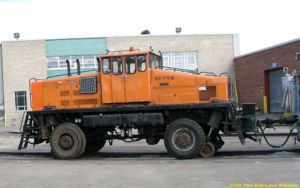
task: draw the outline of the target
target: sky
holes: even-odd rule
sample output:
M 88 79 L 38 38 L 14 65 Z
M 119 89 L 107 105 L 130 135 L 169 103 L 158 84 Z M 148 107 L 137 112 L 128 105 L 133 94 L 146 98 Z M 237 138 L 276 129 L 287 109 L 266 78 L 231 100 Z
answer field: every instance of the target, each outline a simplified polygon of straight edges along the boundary
M 299 10 L 300 4 L 300 0 L 150 0 L 47 0 L 0 0 L 0 41 L 7 41 L 14 40 L 13 33 L 20 32 L 20 40 L 45 39 L 92 37 L 119 36 L 127 36 L 140 35 L 141 31 L 147 29 L 154 35 L 175 34 L 175 27 L 182 27 L 182 34 L 238 34 L 240 39 L 240 50 L 241 54 L 247 53 L 294 39 L 300 38 Z

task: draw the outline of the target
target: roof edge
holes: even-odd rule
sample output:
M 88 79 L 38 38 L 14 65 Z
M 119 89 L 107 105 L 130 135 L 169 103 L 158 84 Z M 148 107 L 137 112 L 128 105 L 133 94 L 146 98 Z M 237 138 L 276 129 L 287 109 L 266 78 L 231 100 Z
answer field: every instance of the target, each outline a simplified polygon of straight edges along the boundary
M 238 59 L 239 58 L 248 56 L 258 53 L 269 50 L 275 48 L 290 44 L 300 41 L 300 38 L 296 38 L 296 39 L 291 40 L 281 43 L 271 46 L 264 48 L 251 52 L 241 55 L 234 57 L 234 59 Z
M 36 39 L 27 39 L 21 40 L 23 39 L 14 40 L 0 41 L 0 43 L 12 42 L 16 42 L 33 41 L 40 41 L 42 40 L 46 41 L 57 40 L 65 40 L 84 39 L 95 39 L 112 38 L 131 37 L 158 37 L 177 36 L 224 36 L 228 35 L 226 36 L 240 35 L 236 33 L 225 33 L 221 34 L 222 33 L 201 34 L 193 33 L 195 34 L 190 33 L 192 34 L 156 34 L 138 35 L 123 35 L 107 36 L 103 36 L 85 37 L 81 37 L 59 38 L 54 38 Z

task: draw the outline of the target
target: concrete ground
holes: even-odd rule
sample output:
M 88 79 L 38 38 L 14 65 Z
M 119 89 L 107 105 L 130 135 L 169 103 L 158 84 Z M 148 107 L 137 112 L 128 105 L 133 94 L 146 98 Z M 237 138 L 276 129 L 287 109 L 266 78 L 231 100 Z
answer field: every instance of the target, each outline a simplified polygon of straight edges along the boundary
M 215 157 L 208 159 L 198 158 L 190 160 L 176 160 L 167 153 L 164 147 L 163 141 L 154 146 L 149 146 L 143 141 L 130 144 L 116 141 L 113 146 L 106 145 L 101 151 L 96 154 L 90 155 L 85 155 L 81 158 L 76 160 L 54 160 L 50 154 L 50 150 L 49 145 L 45 144 L 37 145 L 35 149 L 30 146 L 27 150 L 19 151 L 16 149 L 18 144 L 19 135 L 7 133 L 10 131 L 17 131 L 18 127 L 12 127 L 6 128 L 0 125 L 0 176 L 1 178 L 0 187 L 138 187 L 223 187 L 300 187 L 300 144 L 294 145 L 293 137 L 283 149 L 273 149 L 268 147 L 263 141 L 261 145 L 248 140 L 244 146 L 241 145 L 236 137 L 226 137 L 224 147 L 219 151 Z M 281 143 L 285 139 L 282 137 L 273 137 L 269 140 L 277 144 Z

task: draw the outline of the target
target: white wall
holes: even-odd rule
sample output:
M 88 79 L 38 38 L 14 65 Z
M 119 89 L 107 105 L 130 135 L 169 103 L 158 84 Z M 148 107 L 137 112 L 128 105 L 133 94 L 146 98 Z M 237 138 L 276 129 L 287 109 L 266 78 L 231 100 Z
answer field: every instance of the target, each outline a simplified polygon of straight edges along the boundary
M 130 46 L 137 48 L 141 50 L 149 50 L 150 45 L 155 51 L 168 52 L 193 51 L 198 52 L 198 67 L 199 71 L 203 71 L 214 72 L 218 74 L 222 72 L 228 72 L 234 75 L 234 67 L 233 62 L 234 54 L 238 52 L 238 47 L 236 37 L 237 36 L 229 34 L 227 35 L 170 35 L 160 36 L 148 35 L 129 37 L 107 37 L 107 48 L 112 51 L 117 50 L 128 50 Z
M 17 112 L 15 106 L 15 91 L 19 91 L 23 90 L 27 91 L 27 109 L 31 111 L 30 104 L 29 79 L 34 78 L 45 78 L 47 65 L 46 65 L 45 42 L 42 40 L 38 40 L 34 41 L 24 41 L 4 42 L 2 43 L 3 61 L 4 100 L 5 114 L 5 120 L 6 126 L 20 126 L 20 122 L 23 112 Z
M 2 63 L 2 46 L 0 43 L 0 119 L 1 121 L 4 117 L 4 98 L 3 91 L 4 93 L 3 88 L 3 71 L 2 66 L 3 68 Z

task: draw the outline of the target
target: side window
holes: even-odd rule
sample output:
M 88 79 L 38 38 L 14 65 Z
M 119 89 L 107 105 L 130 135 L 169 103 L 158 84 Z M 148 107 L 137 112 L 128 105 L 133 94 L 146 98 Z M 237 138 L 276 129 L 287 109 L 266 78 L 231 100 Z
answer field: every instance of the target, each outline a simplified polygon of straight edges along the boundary
M 136 71 L 136 56 L 127 56 L 125 59 L 125 65 L 126 73 L 129 74 L 134 74 Z
M 102 67 L 103 73 L 107 74 L 110 73 L 111 73 L 110 60 L 109 58 L 104 58 L 102 62 Z
M 144 72 L 146 69 L 146 59 L 144 55 L 142 56 L 138 56 L 137 60 L 138 66 L 138 71 L 140 72 Z
M 112 68 L 113 74 L 118 75 L 116 74 L 121 74 L 122 72 L 122 58 L 120 57 L 116 57 L 112 58 Z
M 149 54 L 149 64 L 151 69 L 155 68 L 155 56 L 153 54 Z
M 158 56 L 156 56 L 156 58 L 157 62 L 156 60 L 157 64 L 156 66 L 159 66 L 157 67 L 162 68 L 163 64 L 162 61 L 162 57 Z

